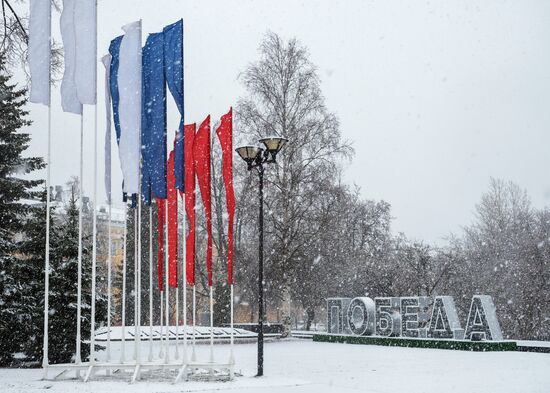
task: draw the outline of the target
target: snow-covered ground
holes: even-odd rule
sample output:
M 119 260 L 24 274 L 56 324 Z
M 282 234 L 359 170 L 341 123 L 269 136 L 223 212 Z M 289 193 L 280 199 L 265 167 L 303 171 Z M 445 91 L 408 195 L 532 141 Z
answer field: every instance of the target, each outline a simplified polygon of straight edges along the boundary
M 131 386 L 126 380 L 95 380 L 87 383 L 72 381 L 41 381 L 42 371 L 38 369 L 0 369 L 0 392 L 4 393 L 49 391 L 54 393 L 83 392 L 148 392 L 209 392 L 228 391 L 241 392 L 336 393 L 359 392 L 388 393 L 392 392 L 423 393 L 460 392 L 477 393 L 550 393 L 550 354 L 513 352 L 472 352 L 325 343 L 318 343 L 307 340 L 293 340 L 285 341 L 273 340 L 265 344 L 265 377 L 254 378 L 256 363 L 256 345 L 249 343 L 235 344 L 236 371 L 243 374 L 231 382 L 185 382 L 175 385 L 167 381 L 141 381 Z M 229 345 L 215 345 L 216 360 L 226 360 L 229 354 Z M 198 360 L 207 360 L 209 349 L 208 345 L 197 345 Z M 127 350 L 131 357 L 132 350 Z

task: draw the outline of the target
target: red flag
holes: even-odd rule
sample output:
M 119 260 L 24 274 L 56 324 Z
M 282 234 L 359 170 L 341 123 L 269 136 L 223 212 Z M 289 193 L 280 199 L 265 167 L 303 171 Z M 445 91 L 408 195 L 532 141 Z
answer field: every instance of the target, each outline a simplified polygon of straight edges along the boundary
M 178 212 L 178 198 L 176 186 L 176 181 L 174 173 L 174 151 L 171 151 L 169 157 L 167 166 L 168 168 L 167 188 L 168 194 L 168 282 L 170 287 L 178 288 L 178 268 L 177 264 L 178 252 L 177 248 L 178 238 L 177 224 Z
M 186 238 L 186 267 L 187 283 L 192 287 L 195 283 L 195 167 L 193 155 L 193 150 L 196 128 L 196 124 L 194 123 L 189 125 L 185 125 L 184 134 L 184 177 L 185 199 L 185 209 L 189 224 L 189 231 Z
M 157 270 L 159 290 L 162 292 L 164 289 L 164 282 L 163 278 L 164 274 L 163 264 L 164 260 L 164 232 L 165 210 L 165 199 L 156 198 L 157 206 L 157 223 L 158 241 L 157 264 Z
M 205 212 L 207 229 L 207 261 L 208 285 L 212 287 L 212 223 L 211 200 L 211 169 L 210 165 L 211 161 L 210 146 L 210 114 L 201 124 L 198 131 L 195 136 L 193 153 L 197 178 Z
M 216 132 L 220 142 L 222 150 L 223 162 L 222 169 L 224 184 L 226 192 L 226 200 L 228 216 L 228 246 L 227 257 L 228 283 L 233 285 L 233 228 L 235 205 L 235 200 L 233 184 L 233 165 L 232 159 L 233 155 L 232 132 L 232 108 L 230 108 L 229 112 L 221 117 L 221 123 L 217 129 Z

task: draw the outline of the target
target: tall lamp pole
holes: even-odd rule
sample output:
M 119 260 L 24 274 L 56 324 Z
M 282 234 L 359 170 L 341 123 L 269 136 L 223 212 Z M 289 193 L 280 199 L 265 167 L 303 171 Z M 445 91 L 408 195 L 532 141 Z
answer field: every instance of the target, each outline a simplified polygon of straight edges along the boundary
M 283 138 L 275 137 L 265 138 L 259 141 L 265 145 L 265 149 L 255 146 L 245 146 L 237 148 L 236 151 L 239 155 L 247 164 L 248 170 L 257 169 L 259 177 L 259 255 L 258 294 L 259 304 L 258 325 L 257 376 L 263 376 L 263 329 L 264 315 L 263 262 L 263 243 L 264 239 L 263 222 L 263 192 L 264 170 L 264 164 L 275 163 L 277 154 L 288 140 Z
M 258 365 L 257 376 L 263 376 L 263 333 L 264 311 L 263 267 L 263 243 L 264 239 L 263 222 L 263 183 L 264 169 L 262 165 L 258 165 L 259 183 L 259 255 L 258 288 L 259 309 L 258 322 L 258 340 L 257 361 Z

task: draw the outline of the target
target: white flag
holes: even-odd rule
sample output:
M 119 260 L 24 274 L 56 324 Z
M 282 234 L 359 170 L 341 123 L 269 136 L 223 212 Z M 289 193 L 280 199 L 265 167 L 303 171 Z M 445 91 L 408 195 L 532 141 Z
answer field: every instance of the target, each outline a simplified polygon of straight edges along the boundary
M 97 33 L 96 29 L 97 9 L 96 0 L 79 0 L 75 2 L 74 14 L 76 46 L 75 81 L 77 88 L 77 92 L 80 103 L 92 105 L 96 103 L 97 58 Z
M 63 43 L 64 53 L 64 72 L 61 87 L 61 102 L 63 111 L 78 114 L 82 114 L 82 105 L 78 98 L 75 80 L 76 52 L 76 48 L 75 25 L 74 20 L 75 0 L 63 0 L 63 9 L 60 20 L 60 25 Z
M 28 49 L 28 59 L 31 79 L 30 98 L 30 102 L 39 103 L 46 105 L 50 105 L 50 46 L 51 24 L 51 7 L 50 0 L 30 0 L 29 34 Z
M 105 99 L 106 119 L 105 142 L 105 174 L 104 179 L 108 203 L 111 204 L 111 104 L 110 81 L 110 68 L 112 55 L 107 54 L 101 59 L 105 69 Z
M 118 78 L 120 131 L 119 153 L 124 182 L 123 191 L 130 195 L 139 193 L 140 138 L 141 130 L 141 79 L 142 75 L 141 42 L 141 20 L 123 26 L 125 33 L 120 44 Z

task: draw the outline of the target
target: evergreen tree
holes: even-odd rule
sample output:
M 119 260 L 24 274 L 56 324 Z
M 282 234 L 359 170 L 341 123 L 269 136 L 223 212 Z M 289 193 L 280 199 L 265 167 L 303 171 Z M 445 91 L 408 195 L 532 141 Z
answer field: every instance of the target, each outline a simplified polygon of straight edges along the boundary
M 23 272 L 27 271 L 26 260 L 18 255 L 17 240 L 23 229 L 23 221 L 30 209 L 28 201 L 38 198 L 40 193 L 35 188 L 43 182 L 39 180 L 28 180 L 24 176 L 44 166 L 43 159 L 36 157 L 23 157 L 23 152 L 28 148 L 30 140 L 29 134 L 18 132 L 22 127 L 30 125 L 30 121 L 26 119 L 28 112 L 23 109 L 26 101 L 26 89 L 17 89 L 16 85 L 10 83 L 10 77 L 6 75 L 3 61 L 0 58 L 0 221 L 1 225 L 0 232 L 0 365 L 13 365 L 15 354 L 22 351 L 22 342 L 25 338 L 19 331 L 19 327 L 31 318 L 27 305 L 24 288 L 26 282 Z
M 21 284 L 24 312 L 21 316 L 21 323 L 18 329 L 18 336 L 23 338 L 22 350 L 25 354 L 25 361 L 40 364 L 42 359 L 44 291 L 44 251 L 46 239 L 45 223 L 46 217 L 46 189 L 42 193 L 41 203 L 32 205 L 24 225 L 24 235 L 22 241 L 18 244 L 18 248 L 24 261 L 21 266 L 17 276 Z M 59 243 L 58 229 L 53 225 L 53 208 L 50 209 L 50 245 Z
M 52 254 L 52 272 L 50 282 L 50 331 L 54 333 L 49 336 L 50 351 L 50 363 L 63 363 L 71 361 L 76 352 L 77 310 L 78 256 L 78 227 L 77 184 L 72 184 L 70 198 L 64 214 L 60 217 L 57 229 L 59 236 L 57 244 L 53 245 Z M 83 241 L 83 254 L 81 271 L 82 293 L 81 326 L 81 358 L 84 360 L 88 358 L 90 351 L 89 345 L 84 342 L 90 339 L 91 313 L 92 264 L 91 257 L 91 236 L 84 236 Z M 102 325 L 106 319 L 106 300 L 104 296 L 96 292 L 96 328 Z M 97 349 L 101 349 L 98 345 Z
M 50 362 L 55 363 L 70 362 L 76 350 L 75 336 L 76 338 L 77 292 L 78 254 L 78 211 L 75 188 L 72 187 L 69 201 L 65 212 L 59 223 L 60 231 L 60 242 L 53 248 L 52 265 L 52 274 L 50 278 L 50 330 L 56 333 L 49 336 L 50 354 Z M 83 247 L 83 260 L 88 250 Z M 84 353 L 88 354 L 88 349 L 83 346 Z M 85 321 L 82 315 L 81 324 Z M 86 330 L 81 326 L 82 331 Z

